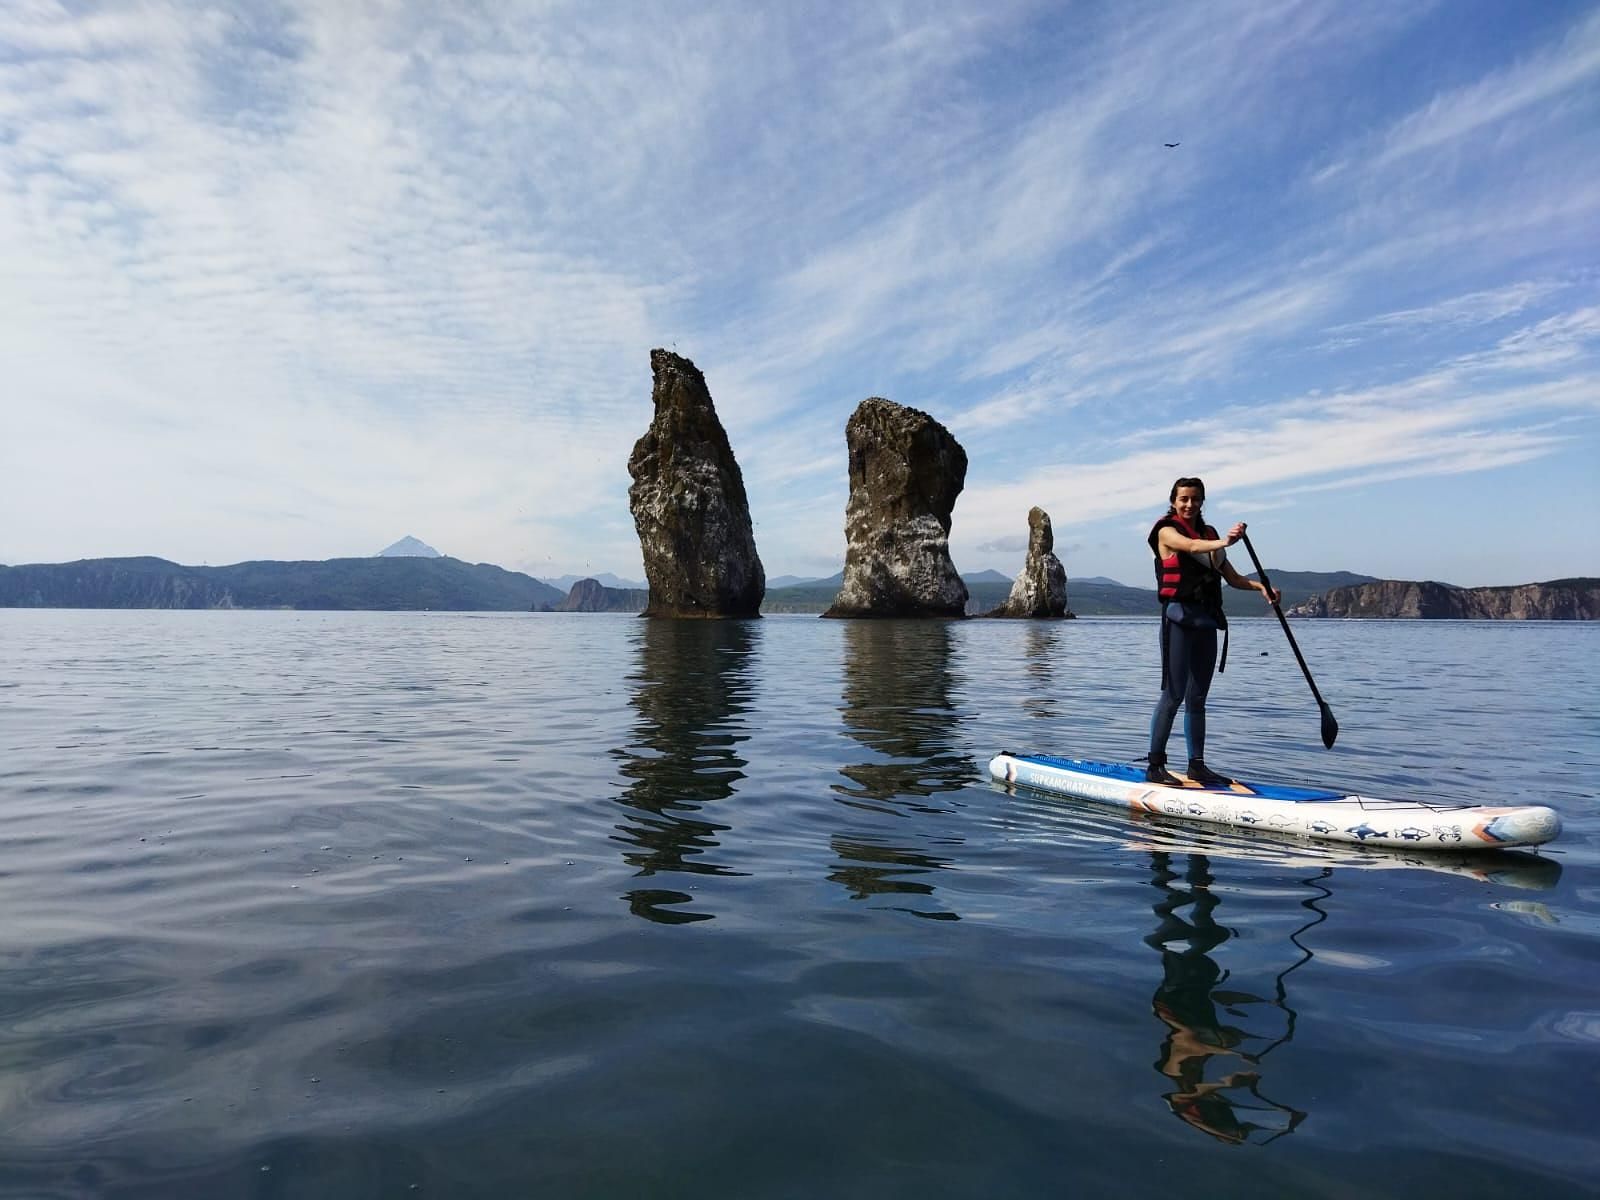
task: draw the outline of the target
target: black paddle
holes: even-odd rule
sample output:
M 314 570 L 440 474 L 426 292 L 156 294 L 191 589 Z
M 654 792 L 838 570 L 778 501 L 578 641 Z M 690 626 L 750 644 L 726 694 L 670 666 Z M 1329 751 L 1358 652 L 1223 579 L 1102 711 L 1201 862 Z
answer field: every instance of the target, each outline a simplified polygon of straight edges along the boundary
M 1241 538 L 1256 570 L 1259 580 L 1266 589 L 1269 599 L 1302 671 L 1321 710 L 1321 737 L 1325 748 L 1332 748 L 1338 733 L 1338 724 L 1325 700 L 1321 696 L 1278 601 L 1270 598 L 1272 590 L 1267 574 L 1246 533 Z

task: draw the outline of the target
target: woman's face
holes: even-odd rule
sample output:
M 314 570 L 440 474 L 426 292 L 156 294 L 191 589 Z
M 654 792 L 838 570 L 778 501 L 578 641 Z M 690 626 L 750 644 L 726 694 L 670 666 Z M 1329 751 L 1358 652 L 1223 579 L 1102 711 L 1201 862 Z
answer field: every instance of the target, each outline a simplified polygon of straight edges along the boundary
M 1192 486 L 1179 487 L 1173 502 L 1173 506 L 1177 514 L 1187 522 L 1192 520 L 1200 513 L 1203 501 L 1200 489 Z

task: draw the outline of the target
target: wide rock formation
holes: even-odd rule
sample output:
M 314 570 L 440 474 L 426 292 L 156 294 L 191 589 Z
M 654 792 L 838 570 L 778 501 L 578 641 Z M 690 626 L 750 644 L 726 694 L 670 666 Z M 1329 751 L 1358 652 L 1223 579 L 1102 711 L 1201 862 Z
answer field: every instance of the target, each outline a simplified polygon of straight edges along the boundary
M 663 349 L 652 350 L 654 419 L 635 445 L 627 465 L 634 482 L 629 491 L 630 506 L 640 540 L 649 593 L 645 616 L 688 618 L 757 617 L 765 590 L 765 572 L 757 554 L 742 476 L 700 370 L 689 360 Z
M 1600 578 L 1577 578 L 1514 586 L 1465 589 L 1430 581 L 1383 581 L 1335 589 L 1313 597 L 1289 610 L 1292 616 L 1321 617 L 1547 620 L 1600 620 Z
M 544 606 L 538 611 L 595 613 L 608 612 L 641 613 L 648 605 L 649 591 L 638 589 L 623 589 L 606 587 L 593 578 L 586 578 L 574 582 L 566 597 L 554 604 Z
M 1049 516 L 1042 508 L 1035 506 L 1029 510 L 1029 545 L 1023 569 L 1015 579 L 1007 601 L 983 615 L 987 617 L 1006 618 L 1058 619 L 1073 617 L 1067 607 L 1067 582 L 1065 568 L 1053 551 L 1053 531 Z
M 845 527 L 847 547 L 842 586 L 824 617 L 963 617 L 968 593 L 950 557 L 947 543 L 954 504 L 964 485 L 967 462 L 965 451 L 948 431 L 928 414 L 876 396 L 863 401 L 846 424 L 850 488 Z

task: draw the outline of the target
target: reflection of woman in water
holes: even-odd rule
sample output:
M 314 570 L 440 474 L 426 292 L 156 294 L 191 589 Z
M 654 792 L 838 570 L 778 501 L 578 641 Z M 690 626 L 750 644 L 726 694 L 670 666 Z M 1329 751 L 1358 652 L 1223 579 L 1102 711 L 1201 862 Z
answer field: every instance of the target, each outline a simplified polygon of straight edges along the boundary
M 1153 1011 L 1169 1030 L 1155 1068 L 1177 1086 L 1164 1096 L 1174 1114 L 1194 1128 L 1229 1144 L 1243 1144 L 1258 1130 L 1269 1134 L 1262 1142 L 1292 1131 L 1307 1115 L 1260 1095 L 1257 1071 L 1236 1069 L 1209 1083 L 1204 1076 L 1211 1058 L 1229 1054 L 1253 1066 L 1284 1037 L 1254 1053 L 1241 1048 L 1262 1036 L 1224 1022 L 1217 1009 L 1219 999 L 1225 1006 L 1261 1002 L 1260 997 L 1218 990 L 1227 977 L 1208 953 L 1227 941 L 1231 933 L 1211 915 L 1220 901 L 1210 890 L 1209 864 L 1204 855 L 1190 854 L 1185 887 L 1174 885 L 1180 876 L 1170 868 L 1170 855 L 1159 852 L 1152 854 L 1153 883 L 1166 894 L 1153 908 L 1162 924 L 1144 941 L 1162 954 L 1163 978 L 1153 997 Z M 1279 1113 L 1288 1117 L 1286 1126 L 1266 1125 L 1243 1118 L 1239 1110 Z M 1278 1005 L 1286 1009 L 1280 975 Z M 1188 922 L 1177 912 L 1192 905 Z M 1241 1090 L 1252 1099 L 1228 1095 Z

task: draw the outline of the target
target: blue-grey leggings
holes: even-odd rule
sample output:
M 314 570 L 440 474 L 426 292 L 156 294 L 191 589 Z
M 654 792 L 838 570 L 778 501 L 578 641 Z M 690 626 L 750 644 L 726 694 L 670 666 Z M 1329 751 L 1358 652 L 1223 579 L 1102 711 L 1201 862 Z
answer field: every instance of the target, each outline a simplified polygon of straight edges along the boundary
M 1149 757 L 1151 762 L 1165 763 L 1167 743 L 1179 704 L 1184 707 L 1184 729 L 1189 759 L 1203 759 L 1206 727 L 1205 706 L 1217 659 L 1217 629 L 1186 627 L 1164 617 L 1160 623 L 1162 640 L 1162 692 L 1152 716 Z

